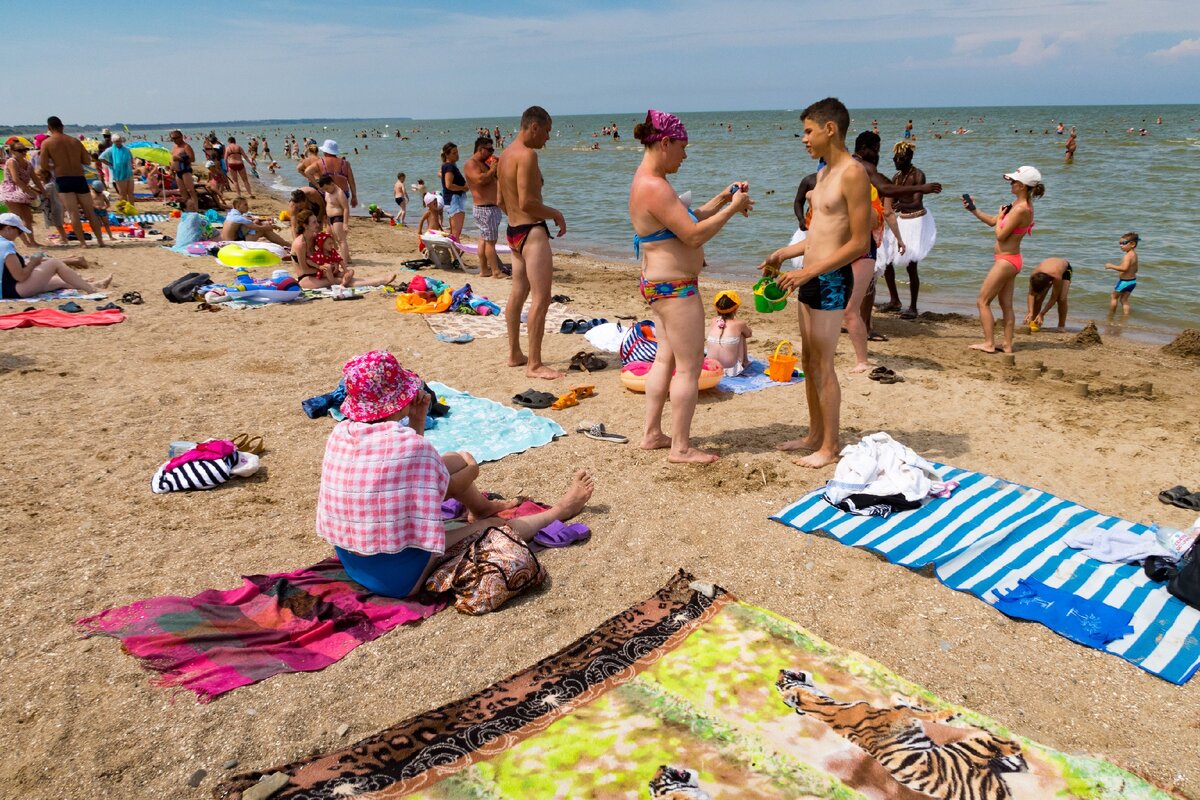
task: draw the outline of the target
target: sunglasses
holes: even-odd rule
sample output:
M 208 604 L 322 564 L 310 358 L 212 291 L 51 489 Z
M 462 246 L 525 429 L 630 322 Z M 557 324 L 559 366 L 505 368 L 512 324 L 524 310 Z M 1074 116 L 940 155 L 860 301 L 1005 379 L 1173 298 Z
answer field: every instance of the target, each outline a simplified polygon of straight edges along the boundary
M 13 148 L 13 152 L 17 152 L 22 153 L 28 152 L 30 150 L 27 148 Z

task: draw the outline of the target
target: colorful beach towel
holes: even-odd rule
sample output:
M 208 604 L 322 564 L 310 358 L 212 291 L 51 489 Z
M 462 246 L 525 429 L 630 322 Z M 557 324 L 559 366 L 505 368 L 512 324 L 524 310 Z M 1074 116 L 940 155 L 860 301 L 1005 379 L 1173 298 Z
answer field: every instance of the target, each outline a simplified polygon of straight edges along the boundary
M 437 382 L 430 382 L 429 386 L 451 409 L 449 416 L 428 420 L 424 437 L 431 442 L 440 453 L 467 451 L 479 462 L 494 461 L 509 455 L 547 444 L 566 433 L 556 421 L 536 415 L 529 409 L 508 407 L 486 398 L 477 397 Z
M 816 490 L 770 518 L 802 531 L 828 533 L 847 545 L 863 547 L 884 555 L 889 561 L 916 569 L 935 563 L 937 577 L 950 588 L 974 594 L 994 607 L 1025 579 L 1127 612 L 1133 631 L 1102 645 L 1072 635 L 1073 629 L 1050 615 L 1035 618 L 1056 632 L 1119 657 L 1174 684 L 1184 684 L 1200 667 L 1200 611 L 1171 596 L 1164 585 L 1150 580 L 1139 565 L 1099 562 L 1064 544 L 1068 535 L 1095 527 L 1143 534 L 1147 526 L 1104 515 L 1047 493 L 975 472 L 934 464 L 943 481 L 957 481 L 961 486 L 950 498 L 930 500 L 922 508 L 882 518 L 851 515 L 834 508 L 823 499 L 824 488 Z
M 4 315 L 0 315 L 0 330 L 32 327 L 69 328 L 81 326 L 102 326 L 120 323 L 127 317 L 120 311 L 112 309 L 87 313 L 70 313 L 51 308 L 41 308 L 32 310 Z
M 1010 731 L 992 719 L 943 700 L 866 657 L 836 648 L 790 621 L 681 574 L 652 597 L 628 609 L 554 655 L 471 696 L 401 722 L 354 745 L 268 770 L 239 775 L 215 787 L 215 797 L 233 800 L 267 774 L 283 773 L 289 781 L 274 797 L 290 800 L 348 797 L 437 800 L 492 798 L 673 798 L 677 800 L 786 798 L 1010 800 L 1086 797 L 1092 800 L 1158 800 L 1172 795 L 1102 759 L 1059 752 Z
M 20 303 L 49 302 L 68 299 L 93 301 L 94 300 L 103 300 L 108 296 L 104 293 L 84 293 L 74 289 L 61 289 L 42 293 L 23 298 L 2 298 L 0 302 L 9 303 Z
M 137 215 L 125 216 L 115 215 L 121 224 L 146 223 L 153 223 L 167 220 L 169 216 L 162 214 L 139 214 Z
M 367 591 L 349 578 L 335 557 L 290 573 L 243 576 L 243 587 L 231 590 L 208 590 L 191 597 L 169 596 L 157 597 L 110 609 L 75 623 L 85 635 L 107 635 L 121 640 L 123 650 L 139 659 L 144 668 L 160 673 L 154 684 L 194 691 L 203 703 L 229 691 L 283 673 L 319 670 L 335 662 L 361 644 L 373 640 L 400 625 L 426 618 L 445 607 L 445 602 L 424 603 L 388 598 Z
M 751 357 L 749 364 L 741 375 L 734 377 L 724 377 L 715 388 L 719 391 L 741 394 L 772 387 L 792 385 L 800 382 L 805 379 L 794 371 L 792 379 L 786 383 L 773 381 L 767 376 L 766 371 L 767 366 L 765 362 Z
M 467 332 L 476 338 L 498 338 L 507 336 L 506 319 L 502 314 L 483 316 L 454 313 L 425 314 L 424 318 L 435 334 L 445 334 L 453 336 Z M 548 309 L 545 329 L 547 333 L 558 333 L 564 321 L 579 318 L 590 319 L 593 315 L 571 307 L 566 304 L 552 303 Z M 524 321 L 526 314 L 522 314 L 521 335 L 528 335 L 527 327 Z

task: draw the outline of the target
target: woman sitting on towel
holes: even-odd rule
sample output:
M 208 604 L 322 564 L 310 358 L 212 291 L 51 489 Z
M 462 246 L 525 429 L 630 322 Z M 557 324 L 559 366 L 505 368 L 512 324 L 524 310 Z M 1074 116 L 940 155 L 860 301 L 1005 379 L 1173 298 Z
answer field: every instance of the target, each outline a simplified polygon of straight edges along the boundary
M 302 210 L 295 215 L 295 225 L 299 233 L 291 247 L 292 257 L 298 265 L 296 279 L 304 289 L 328 288 L 336 284 L 346 287 L 365 286 L 380 286 L 390 284 L 397 277 L 394 273 L 388 279 L 360 278 L 355 276 L 354 270 L 343 266 L 342 259 L 330 234 L 319 230 L 319 219 L 308 210 Z
M 474 486 L 480 468 L 468 453 L 450 453 L 442 457 L 422 435 L 431 398 L 416 373 L 403 369 L 391 352 L 374 351 L 352 358 L 343 369 L 346 397 L 340 409 L 346 417 L 330 433 L 323 462 L 316 520 L 317 534 L 332 545 L 349 577 L 377 594 L 401 598 L 416 593 L 446 550 L 489 527 L 503 524 L 527 542 L 554 520 L 566 521 L 580 512 L 593 493 L 592 477 L 579 469 L 567 491 L 549 510 L 505 522 L 495 515 L 516 505 L 515 501 L 490 500 Z M 473 521 L 451 530 L 443 520 L 442 504 L 447 498 L 461 501 Z
M 0 213 L 0 299 L 20 299 L 48 291 L 70 288 L 90 294 L 107 287 L 112 282 L 112 275 L 93 283 L 87 281 L 60 259 L 46 257 L 45 253 L 36 253 L 25 259 L 17 251 L 14 242 L 21 234 L 30 234 L 30 230 L 16 213 Z
M 634 257 L 642 257 L 641 293 L 655 315 L 658 349 L 646 382 L 646 411 L 641 447 L 647 450 L 669 448 L 669 462 L 710 463 L 718 459 L 717 454 L 690 446 L 690 429 L 698 394 L 698 383 L 704 360 L 705 312 L 696 281 L 705 261 L 703 247 L 736 213 L 751 209 L 746 183 L 733 184 L 699 208 L 691 209 L 680 200 L 666 177 L 677 172 L 686 156 L 688 133 L 679 119 L 670 114 L 650 109 L 645 121 L 634 127 L 634 136 L 644 144 L 644 156 L 631 184 L 629 210 L 634 231 Z M 671 436 L 663 432 L 661 417 L 668 392 L 672 403 Z

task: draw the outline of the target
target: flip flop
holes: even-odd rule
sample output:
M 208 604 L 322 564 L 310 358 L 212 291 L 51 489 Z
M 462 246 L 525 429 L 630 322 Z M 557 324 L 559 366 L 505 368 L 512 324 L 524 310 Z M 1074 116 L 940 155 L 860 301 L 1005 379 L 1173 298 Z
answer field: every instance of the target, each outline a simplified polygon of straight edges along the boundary
M 894 376 L 895 372 L 891 369 L 885 366 L 876 366 L 867 376 L 872 380 L 879 381 L 886 377 Z
M 875 332 L 871 332 L 868 337 L 868 342 L 885 342 L 889 341 L 888 337 L 884 335 Z
M 474 341 L 474 335 L 465 332 L 454 335 L 444 334 L 438 334 L 434 337 L 439 341 L 454 344 L 464 344 Z
M 550 548 L 560 548 L 587 541 L 591 534 L 590 528 L 582 523 L 566 524 L 558 520 L 555 520 L 541 530 L 533 537 L 533 542 L 543 547 Z
M 574 332 L 580 334 L 585 333 L 593 327 L 592 323 L 586 320 L 580 319 L 575 320 L 575 328 Z
M 571 302 L 571 297 L 564 295 L 553 295 L 551 299 L 552 302 L 561 303 L 565 304 Z
M 585 422 L 576 427 L 576 431 L 584 433 L 587 438 L 614 443 L 619 443 L 623 444 L 628 442 L 628 437 L 619 434 L 608 432 L 603 423 L 595 423 Z
M 906 309 L 900 313 L 900 319 L 907 320 L 912 320 L 918 318 L 918 312 L 908 309 Z
M 106 304 L 97 307 L 96 311 L 112 310 L 123 311 L 123 308 L 115 303 L 110 302 Z
M 904 382 L 904 378 L 901 376 L 893 373 L 889 375 L 883 375 L 874 379 L 881 384 L 893 384 L 901 382 Z
M 608 324 L 608 320 L 603 318 L 595 318 L 590 321 L 590 328 L 594 328 L 604 324 Z
M 549 408 L 556 399 L 554 395 L 548 393 L 537 391 L 531 388 L 523 392 L 514 396 L 511 401 L 517 405 L 532 409 L 542 409 Z
M 561 410 L 579 405 L 578 397 L 574 391 L 568 391 L 554 401 L 550 407 L 554 410 Z
M 335 301 L 346 301 L 357 300 L 362 299 L 362 295 L 355 293 L 349 294 L 344 294 L 331 298 Z
M 75 302 L 71 301 L 58 306 L 58 310 L 70 313 L 78 313 L 83 311 L 83 308 Z
M 220 311 L 220 306 L 212 304 L 206 301 L 202 301 L 196 306 L 195 311 L 209 311 L 213 312 Z
M 570 334 L 575 332 L 576 326 L 576 321 L 567 319 L 562 322 L 559 333 L 564 334 Z
M 122 302 L 133 305 L 137 305 L 145 303 L 139 292 L 131 291 L 123 294 L 120 299 Z
M 243 433 L 236 436 L 231 440 L 235 445 L 239 451 L 249 453 L 253 455 L 262 455 L 265 450 L 265 444 L 262 436 L 258 435 L 251 436 L 250 434 Z

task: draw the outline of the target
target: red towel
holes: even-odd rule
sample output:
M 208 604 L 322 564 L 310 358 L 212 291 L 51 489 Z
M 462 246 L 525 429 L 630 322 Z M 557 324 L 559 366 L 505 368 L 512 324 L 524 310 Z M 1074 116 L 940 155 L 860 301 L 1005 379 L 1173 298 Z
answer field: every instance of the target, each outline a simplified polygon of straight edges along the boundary
M 51 308 L 40 308 L 11 314 L 0 315 L 0 330 L 38 326 L 56 328 L 68 328 L 89 325 L 108 325 L 123 322 L 126 318 L 123 312 L 113 309 L 88 313 L 70 313 Z

